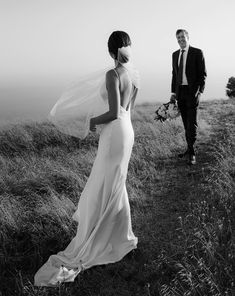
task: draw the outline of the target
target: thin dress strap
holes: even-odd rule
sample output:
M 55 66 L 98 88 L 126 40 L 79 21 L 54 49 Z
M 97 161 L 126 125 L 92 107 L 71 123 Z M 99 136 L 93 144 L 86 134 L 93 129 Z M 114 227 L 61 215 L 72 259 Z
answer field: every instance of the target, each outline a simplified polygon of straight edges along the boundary
M 116 74 L 117 78 L 118 76 L 119 82 L 121 85 L 120 81 L 120 77 L 117 71 L 115 70 L 117 69 L 113 69 Z

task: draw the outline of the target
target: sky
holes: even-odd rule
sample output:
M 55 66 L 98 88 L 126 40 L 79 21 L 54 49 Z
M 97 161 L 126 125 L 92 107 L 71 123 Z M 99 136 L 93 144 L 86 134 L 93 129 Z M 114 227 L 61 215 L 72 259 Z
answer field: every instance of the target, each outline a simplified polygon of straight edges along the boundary
M 168 102 L 170 95 L 171 73 L 171 53 L 179 48 L 174 34 L 178 28 L 184 28 L 189 31 L 190 45 L 203 49 L 208 75 L 206 86 L 202 99 L 226 98 L 225 89 L 228 78 L 235 75 L 235 48 L 234 33 L 235 21 L 234 17 L 235 5 L 235 0 L 225 0 L 221 1 L 203 0 L 111 0 L 0 0 L 0 36 L 1 40 L 0 61 L 1 68 L 0 75 L 0 120 L 11 120 L 15 118 L 25 118 L 46 116 L 69 82 L 87 74 L 114 65 L 107 49 L 107 41 L 112 31 L 119 30 L 127 31 L 131 38 L 135 65 L 139 69 L 141 78 L 141 88 L 137 102 L 142 103 L 147 102 L 156 103 L 160 101 Z

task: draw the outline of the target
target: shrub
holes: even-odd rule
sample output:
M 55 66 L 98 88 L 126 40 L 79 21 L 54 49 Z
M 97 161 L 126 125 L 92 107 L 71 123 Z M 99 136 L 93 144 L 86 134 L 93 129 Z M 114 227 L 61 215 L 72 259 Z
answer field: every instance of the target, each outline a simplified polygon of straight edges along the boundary
M 230 77 L 228 80 L 228 82 L 226 88 L 226 94 L 229 98 L 234 97 L 235 99 L 235 77 Z

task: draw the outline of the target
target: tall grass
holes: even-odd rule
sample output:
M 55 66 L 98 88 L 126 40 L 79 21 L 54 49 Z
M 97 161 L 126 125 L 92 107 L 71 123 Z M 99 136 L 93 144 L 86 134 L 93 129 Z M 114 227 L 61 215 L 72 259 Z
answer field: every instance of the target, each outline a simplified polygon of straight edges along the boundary
M 34 122 L 20 123 L 0 131 L 0 262 L 1 269 L 0 280 L 0 295 L 78 295 L 130 295 L 227 295 L 232 295 L 233 288 L 234 260 L 234 244 L 232 232 L 234 209 L 234 199 L 232 195 L 234 191 L 234 139 L 229 132 L 232 117 L 227 120 L 227 127 L 212 132 L 209 120 L 215 117 L 214 103 L 204 103 L 201 117 L 198 141 L 211 147 L 208 157 L 201 150 L 202 165 L 208 163 L 205 167 L 198 167 L 194 170 L 179 162 L 175 156 L 185 145 L 183 128 L 180 119 L 162 124 L 154 121 L 154 106 L 138 107 L 133 115 L 133 121 L 135 132 L 135 143 L 129 166 L 127 185 L 131 207 L 134 232 L 139 238 L 139 247 L 120 262 L 103 267 L 99 266 L 86 271 L 71 285 L 62 285 L 56 289 L 37 288 L 33 286 L 33 275 L 49 256 L 65 248 L 75 233 L 77 225 L 71 218 L 79 200 L 80 194 L 87 180 L 95 157 L 98 141 L 98 135 L 91 135 L 83 141 L 60 133 L 54 126 L 47 122 L 38 123 Z M 226 130 L 228 135 L 223 139 Z
M 212 137 L 210 155 L 211 153 L 212 159 L 206 179 L 206 185 L 199 200 L 194 200 L 190 205 L 188 213 L 185 217 L 179 217 L 178 222 L 178 241 L 175 254 L 161 254 L 155 262 L 155 269 L 161 274 L 160 279 L 161 283 L 157 287 L 153 287 L 153 295 L 157 294 L 160 289 L 160 295 L 206 295 L 218 296 L 227 295 L 235 295 L 235 242 L 234 238 L 235 214 L 235 185 L 234 181 L 235 171 L 235 125 L 233 121 L 235 112 L 234 103 L 230 104 L 231 109 L 220 111 L 220 116 L 214 119 L 215 128 Z

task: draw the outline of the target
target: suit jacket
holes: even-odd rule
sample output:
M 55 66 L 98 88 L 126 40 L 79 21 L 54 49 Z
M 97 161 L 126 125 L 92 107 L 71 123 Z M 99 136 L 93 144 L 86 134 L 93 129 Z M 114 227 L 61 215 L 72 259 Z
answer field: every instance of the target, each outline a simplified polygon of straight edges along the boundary
M 202 94 L 203 93 L 205 86 L 205 80 L 207 75 L 206 71 L 205 62 L 204 58 L 203 53 L 200 49 L 189 46 L 187 58 L 186 62 L 185 73 L 187 78 L 188 84 L 194 98 L 196 94 L 199 90 Z M 180 51 L 179 49 L 172 54 L 172 80 L 171 89 L 172 93 L 176 93 L 176 99 L 178 99 L 178 93 L 179 85 L 177 85 L 178 62 Z

